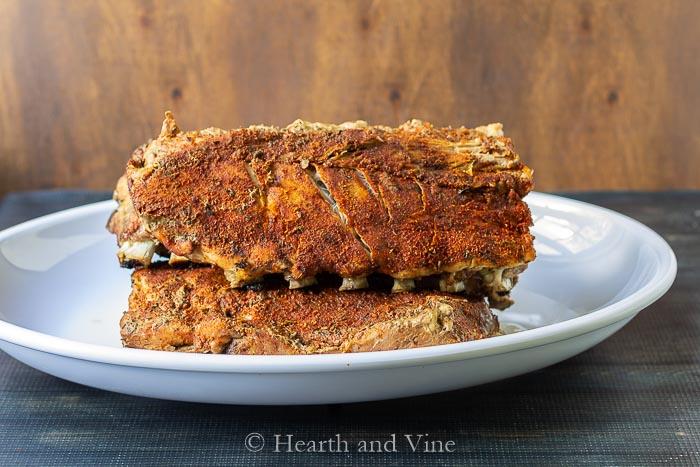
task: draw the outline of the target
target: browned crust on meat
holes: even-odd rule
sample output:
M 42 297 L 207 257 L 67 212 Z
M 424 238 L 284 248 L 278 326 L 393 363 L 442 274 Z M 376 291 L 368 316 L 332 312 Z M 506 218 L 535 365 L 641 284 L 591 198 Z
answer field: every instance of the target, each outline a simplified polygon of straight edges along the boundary
M 489 337 L 498 334 L 498 322 L 482 300 L 429 291 L 422 291 L 409 294 L 392 294 L 385 291 L 369 291 L 339 292 L 337 288 L 320 286 L 293 291 L 272 283 L 257 289 L 231 288 L 221 270 L 213 267 L 179 268 L 156 266 L 135 271 L 132 277 L 133 287 L 128 310 L 121 319 L 121 333 L 124 346 L 147 349 L 194 352 L 248 354 L 297 354 L 351 352 L 400 349 L 461 342 Z
M 286 128 L 258 127 L 227 131 L 212 128 L 199 132 L 181 132 L 168 113 L 160 137 L 135 151 L 126 172 L 131 198 L 145 230 L 168 250 L 193 261 L 214 264 L 230 271 L 243 283 L 271 273 L 284 273 L 297 280 L 323 272 L 358 278 L 377 271 L 398 278 L 414 278 L 465 269 L 514 268 L 535 259 L 530 229 L 531 215 L 522 198 L 532 187 L 531 170 L 521 163 L 508 138 L 503 137 L 498 124 L 472 129 L 437 128 L 414 120 L 395 129 L 359 124 L 336 126 L 296 123 Z
M 116 234 L 119 245 L 128 240 L 137 241 L 143 241 L 152 239 L 152 237 L 144 228 L 137 213 L 136 213 L 128 191 L 128 186 L 126 176 L 122 176 L 118 181 L 113 194 L 113 199 L 118 202 L 118 208 L 113 213 L 108 220 L 107 229 L 111 232 Z

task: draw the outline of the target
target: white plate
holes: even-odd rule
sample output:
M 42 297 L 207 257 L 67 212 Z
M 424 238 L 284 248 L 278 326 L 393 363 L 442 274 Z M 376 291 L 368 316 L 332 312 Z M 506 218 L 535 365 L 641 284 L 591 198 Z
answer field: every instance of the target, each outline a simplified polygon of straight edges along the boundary
M 576 355 L 611 335 L 668 290 L 677 274 L 674 253 L 661 237 L 640 223 L 606 209 L 551 195 L 532 193 L 527 198 L 535 220 L 537 259 L 523 275 L 514 292 L 515 306 L 499 315 L 504 328 L 526 330 L 479 341 L 407 350 L 349 354 L 297 356 L 243 356 L 184 354 L 121 348 L 118 321 L 126 308 L 130 285 L 129 271 L 119 268 L 115 255 L 116 241 L 104 228 L 114 204 L 110 200 L 46 216 L 0 232 L 0 347 L 15 358 L 39 370 L 78 383 L 127 394 L 177 400 L 245 404 L 308 404 L 350 402 L 402 397 L 463 388 L 532 371 Z

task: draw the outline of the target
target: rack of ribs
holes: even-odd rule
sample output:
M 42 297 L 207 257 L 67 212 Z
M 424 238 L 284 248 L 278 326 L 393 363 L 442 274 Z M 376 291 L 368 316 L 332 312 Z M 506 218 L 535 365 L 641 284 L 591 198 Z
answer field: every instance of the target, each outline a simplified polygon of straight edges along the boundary
M 307 354 L 393 350 L 463 342 L 499 335 L 498 319 L 492 315 L 483 298 L 471 298 L 435 291 L 420 291 L 404 294 L 393 294 L 386 290 L 366 290 L 345 293 L 325 283 L 303 289 L 291 290 L 273 279 L 254 287 L 232 288 L 220 268 L 208 266 L 172 266 L 162 263 L 154 267 L 140 268 L 133 273 L 129 308 L 120 320 L 123 346 L 142 349 L 206 353 L 247 354 Z
M 187 132 L 181 131 L 168 111 L 159 136 L 135 151 L 114 194 L 119 206 L 107 226 L 118 237 L 120 263 L 126 267 L 150 264 L 154 254 L 169 256 L 171 262 L 188 261 L 219 266 L 233 288 L 256 283 L 269 274 L 283 274 L 291 289 L 314 285 L 317 274 L 328 273 L 342 277 L 341 291 L 366 288 L 369 274 L 384 274 L 394 278 L 393 291 L 412 290 L 417 280 L 434 282 L 443 292 L 463 292 L 488 296 L 491 307 L 503 308 L 512 303 L 508 295 L 518 276 L 534 258 L 531 213 L 522 198 L 532 189 L 532 171 L 522 163 L 498 123 L 472 129 L 437 128 L 415 119 L 395 128 L 369 125 L 361 121 L 332 125 L 297 121 L 284 128 L 256 126 L 228 131 L 214 128 Z

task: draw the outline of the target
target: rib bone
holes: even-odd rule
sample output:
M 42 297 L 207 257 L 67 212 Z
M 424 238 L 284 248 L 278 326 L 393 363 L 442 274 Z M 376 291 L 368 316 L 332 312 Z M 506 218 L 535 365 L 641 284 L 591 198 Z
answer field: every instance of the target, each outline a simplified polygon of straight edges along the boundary
M 317 284 L 317 280 L 315 276 L 308 277 L 300 279 L 295 279 L 285 274 L 285 279 L 289 281 L 289 289 L 295 289 L 304 288 L 313 285 Z
M 157 245 L 155 241 L 149 240 L 143 241 L 127 241 L 123 242 L 119 249 L 118 254 L 123 263 L 127 263 L 133 261 L 137 262 L 146 266 L 150 265 L 152 258 L 155 253 Z
M 339 290 L 343 291 L 356 290 L 368 288 L 368 282 L 366 277 L 345 277 Z
M 399 279 L 395 278 L 393 286 L 391 291 L 394 293 L 412 291 L 415 287 L 415 281 L 412 279 Z

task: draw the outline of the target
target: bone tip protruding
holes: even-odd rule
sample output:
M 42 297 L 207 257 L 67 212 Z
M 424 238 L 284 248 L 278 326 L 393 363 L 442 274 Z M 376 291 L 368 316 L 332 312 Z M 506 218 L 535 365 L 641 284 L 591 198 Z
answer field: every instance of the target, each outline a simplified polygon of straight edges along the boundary
M 264 279 L 261 277 L 251 277 L 244 273 L 242 269 L 236 268 L 231 269 L 225 269 L 224 272 L 225 277 L 229 282 L 232 288 L 241 288 L 246 286 L 260 283 Z
M 508 274 L 504 274 L 504 269 L 498 268 L 499 269 L 487 270 L 481 272 L 482 277 L 485 284 L 496 291 L 501 292 L 509 292 L 514 287 L 515 283 L 514 277 L 510 277 Z
M 159 138 L 171 138 L 177 136 L 181 131 L 178 126 L 176 121 L 171 111 L 166 111 Z
M 454 293 L 458 293 L 463 292 L 467 289 L 464 281 L 451 281 L 444 279 L 440 279 L 439 284 L 440 290 L 443 292 Z
M 344 291 L 357 290 L 364 289 L 369 287 L 368 281 L 366 277 L 344 277 L 341 285 L 339 289 L 340 291 Z
M 290 290 L 303 288 L 311 286 L 317 284 L 317 280 L 315 276 L 303 278 L 297 280 L 290 277 L 286 278 L 289 282 L 289 288 Z
M 119 258 L 125 263 L 135 262 L 148 267 L 151 263 L 157 247 L 156 242 L 148 240 L 149 241 L 126 241 L 120 246 L 118 254 Z
M 171 254 L 168 261 L 169 265 L 179 264 L 182 263 L 189 262 L 189 259 L 186 257 L 177 255 L 173 253 L 171 253 Z
M 478 132 L 488 137 L 504 137 L 503 126 L 501 123 L 491 123 L 491 124 L 480 126 L 474 129 Z
M 433 126 L 429 123 L 421 120 L 416 118 L 407 121 L 399 127 L 402 131 L 411 132 L 415 133 L 424 130 L 429 130 Z
M 413 290 L 415 287 L 415 283 L 414 279 L 401 279 L 395 278 L 393 286 L 391 291 L 394 293 L 405 292 Z

